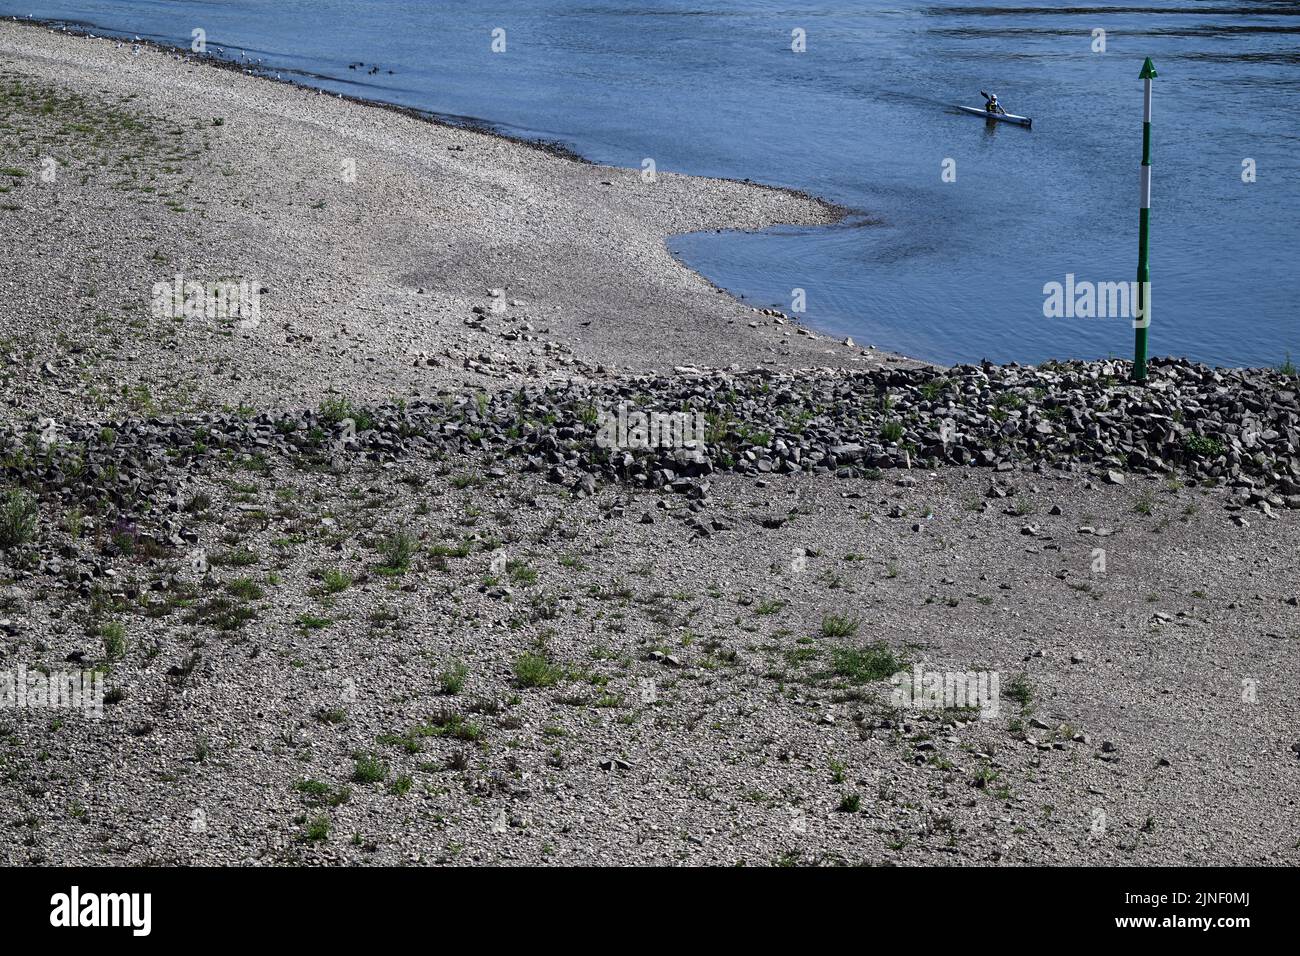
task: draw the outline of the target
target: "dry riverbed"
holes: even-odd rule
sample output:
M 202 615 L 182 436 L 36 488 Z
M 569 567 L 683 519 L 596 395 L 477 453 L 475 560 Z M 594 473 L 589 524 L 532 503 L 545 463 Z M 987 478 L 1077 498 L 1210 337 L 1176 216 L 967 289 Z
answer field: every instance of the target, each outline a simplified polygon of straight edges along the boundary
M 817 223 L 834 220 L 837 211 L 799 195 L 737 183 L 662 174 L 649 184 L 637 172 L 579 163 L 491 135 L 453 128 L 179 58 L 159 49 L 58 35 L 30 26 L 0 21 L 0 98 L 5 106 L 0 240 L 6 313 L 0 346 L 20 359 L 8 368 L 25 412 L 101 414 L 167 412 L 245 404 L 258 409 L 316 403 L 332 389 L 365 401 L 433 394 L 441 387 L 497 387 L 523 378 L 604 375 L 618 368 L 667 371 L 677 365 L 870 365 L 882 360 L 738 304 L 674 260 L 662 242 L 667 235 L 709 228 L 756 229 L 780 222 Z M 252 280 L 260 285 L 260 323 L 160 318 L 151 313 L 155 284 Z M 502 290 L 510 312 L 481 312 L 489 288 Z
M 95 671 L 108 689 L 101 719 L 64 709 L 0 708 L 0 862 L 40 863 L 1280 864 L 1297 864 L 1300 505 L 1295 377 L 1268 371 L 1233 377 L 1175 364 L 1158 366 L 1150 392 L 1127 389 L 1114 362 L 1036 370 L 936 369 L 834 342 L 738 304 L 671 260 L 662 238 L 684 230 L 827 222 L 836 212 L 804 197 L 740 184 L 594 167 L 485 134 L 440 126 L 133 46 L 0 23 L 0 254 L 5 261 L 0 318 L 0 672 Z M 595 439 L 598 411 L 618 404 L 700 412 L 708 428 L 691 450 L 604 450 Z M 177 274 L 203 282 L 241 276 L 265 286 L 258 323 L 157 316 L 151 289 Z M 898 702 L 890 676 L 913 669 L 999 676 L 998 712 Z M 734 374 L 700 375 L 676 367 L 735 367 Z

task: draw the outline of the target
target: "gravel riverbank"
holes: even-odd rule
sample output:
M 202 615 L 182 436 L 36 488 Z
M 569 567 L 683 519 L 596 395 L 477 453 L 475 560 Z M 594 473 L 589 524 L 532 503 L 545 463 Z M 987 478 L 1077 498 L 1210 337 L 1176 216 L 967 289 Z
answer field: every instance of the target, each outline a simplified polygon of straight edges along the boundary
M 1300 763 L 1294 689 L 1300 681 L 1300 406 L 1295 373 L 1154 362 L 1148 388 L 1130 387 L 1124 362 L 937 368 L 835 341 L 738 304 L 671 259 L 662 240 L 684 230 L 827 222 L 836 212 L 806 197 L 735 183 L 591 166 L 524 145 L 215 68 L 163 51 L 0 23 L 0 257 L 0 395 L 0 861 L 13 864 L 126 863 L 1247 864 L 1300 863 L 1295 805 Z M 42 683 L 68 673 L 96 675 L 106 689 L 101 716 L 6 702 L 5 673 Z M 900 698 L 897 677 L 914 672 L 997 677 L 996 707 Z M 257 314 L 167 311 L 169 282 L 255 284 Z

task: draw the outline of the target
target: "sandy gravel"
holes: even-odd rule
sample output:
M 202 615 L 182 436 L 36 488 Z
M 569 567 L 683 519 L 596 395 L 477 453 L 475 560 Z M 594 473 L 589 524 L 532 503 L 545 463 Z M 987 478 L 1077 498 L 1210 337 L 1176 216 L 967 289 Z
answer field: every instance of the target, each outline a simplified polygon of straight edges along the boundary
M 1297 647 L 1300 640 L 1299 511 L 1241 518 L 1232 490 L 1135 477 L 1112 487 L 1078 474 L 948 467 L 846 479 L 826 475 L 716 476 L 702 497 L 608 485 L 585 497 L 487 455 L 432 457 L 241 455 L 193 468 L 177 453 L 182 495 L 148 505 L 184 524 L 184 547 L 123 543 L 122 521 L 149 512 L 78 514 L 63 495 L 42 493 L 36 543 L 0 551 L 0 670 L 99 666 L 114 694 L 103 721 L 33 710 L 0 710 L 0 863 L 124 863 L 1188 864 L 1300 864 Z M 0 386 L 7 422 L 135 420 L 219 409 L 315 408 L 328 393 L 358 403 L 683 366 L 869 366 L 889 361 L 741 306 L 671 259 L 663 238 L 687 230 L 828 222 L 836 213 L 807 197 L 747 185 L 586 165 L 483 133 L 453 129 L 144 49 L 0 23 Z M 1003 683 L 998 716 L 900 706 L 866 660 L 937 671 L 997 671 Z M 267 288 L 258 326 L 151 315 L 152 286 L 180 272 L 195 279 L 254 278 Z M 387 568 L 387 548 L 402 531 L 413 537 L 409 563 Z M 57 160 L 55 181 L 40 178 L 45 156 Z
M 1079 480 L 1023 473 L 1004 476 L 1009 498 L 982 512 L 986 475 L 956 469 L 914 474 L 916 485 L 828 478 L 718 479 L 703 513 L 730 528 L 701 539 L 685 499 L 611 488 L 583 501 L 535 477 L 489 477 L 473 459 L 388 469 L 359 461 L 335 475 L 313 475 L 278 459 L 260 476 L 195 476 L 213 504 L 192 522 L 215 565 L 203 575 L 174 560 L 115 559 L 126 621 L 128 650 L 108 679 L 125 694 L 98 723 L 73 714 L 54 727 L 47 712 L 5 714 L 6 816 L 0 858 L 10 863 L 490 863 L 1297 864 L 1296 649 L 1300 626 L 1295 575 L 1278 573 L 1300 544 L 1294 519 L 1232 529 L 1219 494 L 1150 483 L 1089 489 Z M 877 645 L 929 671 L 998 671 L 1003 689 L 998 717 L 893 706 L 890 685 L 837 673 L 841 652 Z M 76 610 L 40 576 L 7 593 L 5 614 L 23 623 L 7 662 L 102 656 Z M 191 622 L 241 582 L 257 582 L 244 625 L 229 633 Z M 381 538 L 405 527 L 421 541 L 405 575 L 379 574 Z M 520 683 L 523 657 L 538 655 L 552 669 L 540 687 Z M 835 614 L 854 620 L 854 634 L 827 636 L 822 623 Z M 351 583 L 330 595 L 320 572 L 344 571 Z M 357 778 L 358 759 L 376 759 L 379 779 Z M 443 677 L 459 671 L 464 683 L 448 694 Z M 165 592 L 148 581 L 175 573 Z
M 443 384 L 493 385 L 525 375 L 598 374 L 597 367 L 669 370 L 672 366 L 781 363 L 809 366 L 879 361 L 826 339 L 807 336 L 731 300 L 673 259 L 662 241 L 671 234 L 707 229 L 757 229 L 776 223 L 824 223 L 837 217 L 832 208 L 789 192 L 663 173 L 647 184 L 638 172 L 574 162 L 500 137 L 456 129 L 111 40 L 76 38 L 6 21 L 0 25 L 0 66 L 30 86 L 52 86 L 85 98 L 48 114 L 23 116 L 24 128 L 43 135 L 4 143 L 3 163 L 30 171 L 6 197 L 0 251 L 6 262 L 4 335 L 48 340 L 50 315 L 69 316 L 59 331 L 109 339 L 95 371 L 121 388 L 147 381 L 163 407 L 314 402 L 325 388 L 374 399 L 425 393 Z M 247 332 L 200 320 L 168 325 L 149 316 L 153 285 L 179 273 L 189 280 L 248 279 L 265 285 L 260 326 Z M 467 325 L 494 287 L 521 306 Z M 113 122 L 119 115 L 159 134 L 155 144 Z M 47 155 L 60 163 L 55 183 L 44 183 L 38 174 Z M 130 342 L 115 350 L 112 328 L 131 324 Z

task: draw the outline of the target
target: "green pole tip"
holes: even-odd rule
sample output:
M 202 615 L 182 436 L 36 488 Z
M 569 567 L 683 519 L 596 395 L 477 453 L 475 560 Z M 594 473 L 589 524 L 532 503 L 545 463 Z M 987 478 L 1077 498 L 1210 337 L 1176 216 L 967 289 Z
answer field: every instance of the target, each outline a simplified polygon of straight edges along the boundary
M 1139 78 L 1145 80 L 1154 78 L 1158 75 L 1151 59 L 1147 57 L 1144 62 Z

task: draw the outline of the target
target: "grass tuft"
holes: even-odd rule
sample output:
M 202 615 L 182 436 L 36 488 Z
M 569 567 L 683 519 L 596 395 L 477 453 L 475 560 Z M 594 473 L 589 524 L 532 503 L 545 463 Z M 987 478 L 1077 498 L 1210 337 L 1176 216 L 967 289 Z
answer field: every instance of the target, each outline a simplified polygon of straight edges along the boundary
M 19 489 L 12 489 L 4 494 L 0 502 L 0 549 L 6 550 L 29 543 L 36 535 L 38 520 L 38 509 L 34 497 Z
M 866 683 L 886 679 L 902 669 L 903 663 L 887 645 L 881 641 L 861 648 L 835 648 L 832 654 L 832 667 L 835 675 L 856 684 Z
M 857 635 L 861 623 L 860 619 L 846 615 L 834 614 L 828 614 L 823 617 L 821 624 L 821 633 L 823 637 L 831 638 L 850 637 Z
M 555 665 L 543 654 L 527 652 L 517 658 L 514 665 L 515 681 L 519 688 L 534 688 L 554 686 L 562 680 L 564 675 L 563 669 Z

